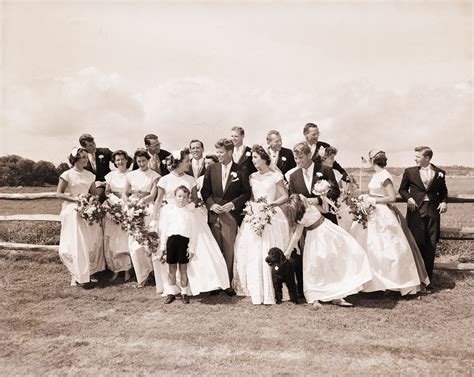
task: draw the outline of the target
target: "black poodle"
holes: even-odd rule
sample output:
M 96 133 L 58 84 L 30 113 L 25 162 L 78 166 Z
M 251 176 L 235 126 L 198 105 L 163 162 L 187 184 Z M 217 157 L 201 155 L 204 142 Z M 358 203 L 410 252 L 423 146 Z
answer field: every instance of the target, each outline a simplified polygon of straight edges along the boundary
M 286 283 L 289 292 L 290 300 L 296 304 L 298 304 L 298 299 L 295 278 L 295 272 L 293 264 L 287 259 L 281 249 L 274 247 L 269 250 L 268 255 L 265 260 L 270 267 L 272 267 L 272 277 L 275 294 L 276 304 L 282 304 L 282 291 L 283 283 Z

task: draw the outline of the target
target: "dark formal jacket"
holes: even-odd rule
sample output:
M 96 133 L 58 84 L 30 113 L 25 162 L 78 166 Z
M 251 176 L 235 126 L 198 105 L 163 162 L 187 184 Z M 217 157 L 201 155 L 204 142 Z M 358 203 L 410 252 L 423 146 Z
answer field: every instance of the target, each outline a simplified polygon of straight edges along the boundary
M 95 156 L 96 168 L 95 172 L 94 170 L 89 160 L 88 160 L 87 164 L 84 169 L 89 171 L 96 175 L 96 181 L 105 182 L 105 177 L 111 170 L 110 165 L 112 158 L 112 151 L 108 148 L 96 148 Z
M 431 164 L 432 168 L 435 172 L 434 177 L 427 188 L 425 188 L 420 175 L 420 167 L 416 166 L 405 169 L 399 189 L 399 193 L 406 202 L 410 198 L 414 199 L 419 208 L 423 202 L 425 195 L 428 196 L 430 203 L 437 207 L 441 202 L 446 202 L 448 194 L 445 177 L 445 171 Z
M 322 147 L 326 148 L 331 146 L 329 144 L 325 142 L 319 141 L 316 143 L 316 147 L 315 151 L 312 156 L 312 159 L 315 163 L 319 161 L 320 163 L 321 158 L 318 153 L 321 146 Z M 342 174 L 342 180 L 347 181 L 347 180 L 349 176 L 347 172 L 343 169 L 337 161 L 334 161 L 333 168 Z
M 238 162 L 234 161 L 239 167 L 240 168 L 244 168 L 245 166 L 248 175 L 252 174 L 252 173 L 257 171 L 252 161 L 252 157 L 251 148 L 247 146 L 246 146 L 244 152 L 240 158 Z
M 169 172 L 166 166 L 166 163 L 165 158 L 171 154 L 171 153 L 165 150 L 161 149 L 160 148 L 160 153 L 159 151 L 158 156 L 160 160 L 160 166 L 161 176 L 165 176 L 165 175 L 169 174 Z M 138 165 L 134 161 L 132 170 L 136 170 L 138 169 Z
M 229 175 L 225 187 L 222 187 L 222 163 L 216 163 L 209 166 L 204 176 L 203 185 L 201 192 L 202 197 L 208 208 L 209 223 L 216 223 L 218 216 L 210 209 L 213 204 L 223 205 L 231 201 L 234 205 L 235 209 L 230 212 L 240 226 L 244 216 L 243 211 L 245 203 L 251 197 L 251 190 L 249 182 L 249 178 L 246 169 L 241 169 L 236 163 L 232 162 Z
M 203 162 L 202 166 L 199 171 L 197 177 L 194 176 L 193 172 L 192 163 L 193 159 L 191 159 L 191 163 L 189 168 L 185 173 L 195 178 L 196 179 L 204 175 L 206 171 L 206 168 L 204 162 Z
M 311 188 L 314 187 L 315 183 L 319 180 L 325 179 L 332 185 L 327 195 L 328 198 L 334 201 L 336 201 L 340 194 L 340 190 L 335 178 L 334 173 L 331 169 L 320 164 L 314 162 L 314 168 L 313 172 Z M 302 194 L 308 198 L 313 198 L 317 196 L 312 193 L 308 191 L 304 179 L 303 172 L 302 168 L 299 168 L 290 175 L 289 190 L 290 195 L 293 194 Z
M 282 173 L 284 175 L 290 170 L 295 167 L 296 167 L 296 163 L 294 158 L 293 153 L 290 149 L 282 147 L 279 153 L 277 162 L 277 166 L 278 168 Z

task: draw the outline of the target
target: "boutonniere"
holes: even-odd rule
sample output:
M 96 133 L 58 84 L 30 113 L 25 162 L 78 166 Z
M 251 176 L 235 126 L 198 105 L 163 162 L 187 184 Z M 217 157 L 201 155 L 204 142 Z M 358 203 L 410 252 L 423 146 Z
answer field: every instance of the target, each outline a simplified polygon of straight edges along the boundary
M 438 172 L 438 177 L 443 178 L 444 178 L 444 174 L 442 172 Z
M 286 157 L 282 156 L 282 161 L 286 161 L 287 160 Z
M 318 153 L 320 157 L 324 157 L 325 156 L 325 152 L 326 148 L 325 148 L 322 146 L 321 146 L 318 151 Z
M 101 160 L 104 158 L 104 154 L 103 156 L 102 154 L 97 157 Z
M 246 154 L 247 157 L 250 157 L 251 156 L 251 152 L 247 151 Z
M 231 172 L 232 183 L 233 182 L 235 182 L 239 180 L 238 176 L 236 172 Z

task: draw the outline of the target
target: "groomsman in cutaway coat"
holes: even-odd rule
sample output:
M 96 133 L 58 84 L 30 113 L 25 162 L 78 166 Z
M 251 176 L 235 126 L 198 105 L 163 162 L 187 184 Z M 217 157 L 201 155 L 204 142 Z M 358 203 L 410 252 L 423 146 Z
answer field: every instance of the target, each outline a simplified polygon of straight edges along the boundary
M 427 273 L 431 282 L 432 278 L 436 249 L 436 245 L 439 239 L 440 227 L 440 214 L 447 212 L 447 202 L 448 192 L 445 177 L 445 171 L 430 163 L 434 152 L 428 147 L 425 146 L 415 147 L 415 160 L 418 166 L 407 168 L 404 172 L 398 193 L 407 201 L 407 212 L 406 219 L 409 227 L 413 234 L 422 255 Z
M 242 144 L 245 136 L 245 130 L 241 127 L 232 127 L 230 140 L 231 139 L 234 145 L 233 157 L 233 161 L 241 168 L 246 168 L 248 175 L 249 175 L 257 171 L 252 161 L 252 157 L 251 148 Z
M 306 142 L 311 150 L 311 154 L 312 160 L 316 162 L 316 160 L 321 158 L 320 152 L 320 148 L 326 148 L 330 146 L 330 144 L 319 140 L 319 129 L 317 125 L 313 123 L 307 123 L 304 127 L 303 132 Z M 342 174 L 342 180 L 350 183 L 350 178 L 347 172 L 341 167 L 337 161 L 334 161 L 333 168 Z
M 79 142 L 82 148 L 86 149 L 88 156 L 88 162 L 84 169 L 89 171 L 95 175 L 96 186 L 99 194 L 99 199 L 101 202 L 105 201 L 105 188 L 106 184 L 105 180 L 105 176 L 111 171 L 110 167 L 110 163 L 112 159 L 112 151 L 107 147 L 97 148 L 93 135 L 88 134 L 84 134 L 79 137 Z
M 200 177 L 204 175 L 206 170 L 205 163 L 205 159 L 203 154 L 204 150 L 204 146 L 201 140 L 193 139 L 195 140 L 191 140 L 189 147 L 192 156 L 191 161 L 190 167 L 186 173 L 187 174 L 193 177 L 197 180 Z
M 284 175 L 290 170 L 296 167 L 296 163 L 294 159 L 293 153 L 290 149 L 282 147 L 282 141 L 281 134 L 276 130 L 270 130 L 267 134 L 266 139 L 268 146 L 268 152 L 272 161 L 276 166 L 282 173 Z
M 201 194 L 208 209 L 208 222 L 212 232 L 224 256 L 228 270 L 229 280 L 232 284 L 234 257 L 234 246 L 238 228 L 244 217 L 243 210 L 246 201 L 250 198 L 251 192 L 248 176 L 246 168 L 240 168 L 232 159 L 234 145 L 232 141 L 228 139 L 221 139 L 215 144 L 216 152 L 219 162 L 209 166 L 205 174 Z M 235 291 L 231 288 L 225 291 L 230 296 L 235 295 Z

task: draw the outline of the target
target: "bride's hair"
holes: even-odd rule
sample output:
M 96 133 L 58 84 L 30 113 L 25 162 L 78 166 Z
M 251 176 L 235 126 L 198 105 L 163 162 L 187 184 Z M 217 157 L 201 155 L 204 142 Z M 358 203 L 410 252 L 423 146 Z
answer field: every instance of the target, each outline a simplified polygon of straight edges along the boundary
M 270 165 L 271 161 L 271 159 L 269 155 L 265 149 L 260 145 L 254 144 L 251 150 L 252 153 L 256 153 L 257 154 L 265 161 L 266 165 Z
M 297 223 L 298 221 L 302 219 L 306 211 L 306 208 L 299 194 L 293 194 L 289 196 L 288 206 L 289 218 L 293 223 Z
M 81 157 L 81 152 L 86 151 L 86 149 L 81 147 L 77 148 L 74 148 L 70 155 L 69 154 L 68 159 L 72 167 Z M 75 154 L 72 153 L 75 151 Z
M 186 156 L 190 154 L 190 152 L 189 148 L 184 148 L 179 151 L 180 156 L 179 159 L 174 157 L 173 155 L 174 153 L 167 156 L 165 159 L 168 162 L 171 169 L 172 170 L 176 169 L 185 157 Z

